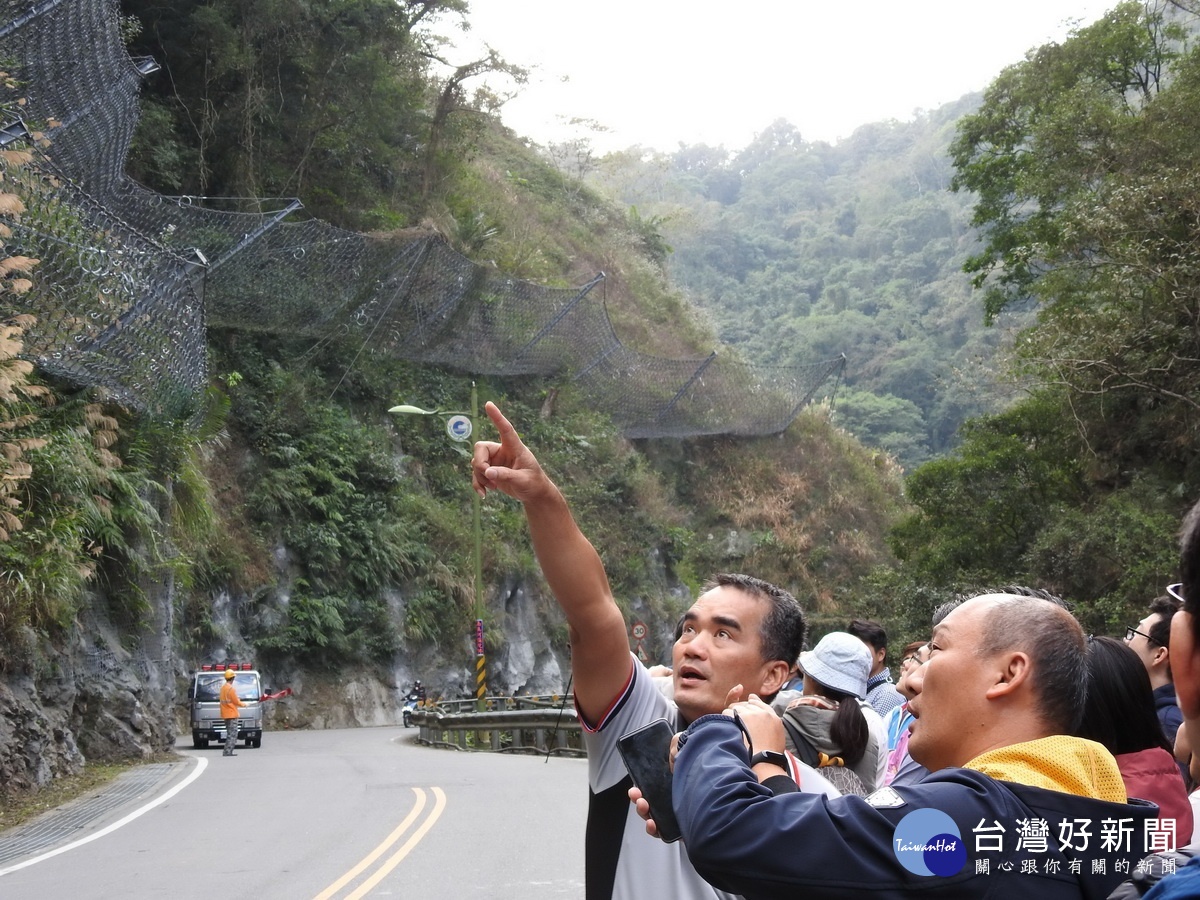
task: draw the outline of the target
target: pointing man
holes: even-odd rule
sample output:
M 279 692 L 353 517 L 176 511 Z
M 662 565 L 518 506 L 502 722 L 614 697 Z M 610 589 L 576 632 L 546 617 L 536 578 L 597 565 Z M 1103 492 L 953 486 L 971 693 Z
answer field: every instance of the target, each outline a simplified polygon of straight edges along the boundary
M 499 432 L 500 442 L 478 441 L 473 458 L 473 486 L 480 495 L 496 489 L 522 502 L 537 558 L 552 592 L 565 613 L 570 629 L 575 702 L 588 751 L 590 793 L 585 855 L 587 900 L 680 898 L 698 900 L 730 897 L 700 879 L 679 843 L 665 844 L 648 836 L 627 795 L 631 785 L 617 748 L 617 738 L 658 718 L 666 718 L 676 730 L 751 693 L 770 698 L 780 689 L 801 649 L 806 625 L 799 605 L 789 592 L 745 575 L 718 575 L 683 617 L 672 653 L 673 701 L 659 692 L 644 666 L 630 652 L 624 616 L 614 600 L 600 557 L 576 525 L 564 497 L 494 404 L 488 403 L 485 410 Z M 806 789 L 833 791 L 819 775 L 780 753 L 764 761 L 750 760 L 751 772 L 759 771 L 779 789 L 795 790 L 795 780 Z

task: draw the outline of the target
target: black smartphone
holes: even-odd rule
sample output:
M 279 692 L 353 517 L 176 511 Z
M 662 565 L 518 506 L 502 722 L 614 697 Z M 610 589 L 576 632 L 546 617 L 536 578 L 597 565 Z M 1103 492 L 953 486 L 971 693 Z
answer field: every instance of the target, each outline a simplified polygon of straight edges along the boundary
M 680 840 L 681 832 L 672 807 L 672 787 L 673 779 L 669 764 L 669 753 L 673 732 L 666 719 L 660 718 L 619 738 L 618 747 L 632 780 L 647 801 L 660 838 L 667 843 Z

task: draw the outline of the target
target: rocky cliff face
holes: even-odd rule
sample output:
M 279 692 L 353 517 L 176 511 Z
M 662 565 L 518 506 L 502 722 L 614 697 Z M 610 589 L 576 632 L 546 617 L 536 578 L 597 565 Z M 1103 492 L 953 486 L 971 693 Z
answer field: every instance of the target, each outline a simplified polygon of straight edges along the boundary
M 0 678 L 0 789 L 25 789 L 44 785 L 54 778 L 80 771 L 86 761 L 145 758 L 173 747 L 178 736 L 190 734 L 186 692 L 192 671 L 201 663 L 252 660 L 254 652 L 239 630 L 242 612 L 252 601 L 224 590 L 212 596 L 214 644 L 193 654 L 181 653 L 173 636 L 174 590 L 171 583 L 142 585 L 151 609 L 137 628 L 119 626 L 110 621 L 104 596 L 89 596 L 85 614 L 55 644 L 27 632 L 22 646 L 9 655 L 18 662 Z M 292 696 L 266 704 L 264 748 L 269 750 L 270 730 L 400 725 L 402 700 L 415 678 L 424 681 L 430 697 L 455 699 L 475 696 L 474 653 L 467 634 L 461 642 L 447 647 L 406 647 L 394 656 L 388 671 L 365 668 L 330 673 L 307 670 L 300 659 L 281 667 L 261 666 L 265 687 L 275 692 L 289 686 Z M 570 667 L 565 619 L 554 601 L 541 595 L 515 576 L 487 589 L 494 627 L 486 637 L 489 695 L 553 695 L 567 690 Z M 647 625 L 645 637 L 630 644 L 647 663 L 668 661 L 675 620 L 660 605 L 630 599 L 630 619 Z M 686 602 L 686 589 L 674 584 L 652 553 L 648 560 L 662 593 Z M 397 618 L 403 616 L 404 596 L 399 592 L 389 598 Z
M 86 760 L 143 759 L 168 749 L 190 730 L 186 697 L 190 673 L 202 662 L 253 659 L 253 652 L 236 627 L 241 598 L 222 592 L 212 598 L 219 643 L 193 659 L 182 656 L 169 636 L 172 602 L 170 585 L 161 585 L 150 617 L 135 633 L 109 622 L 103 596 L 90 597 L 87 614 L 54 644 L 27 631 L 15 665 L 0 678 L 0 789 L 30 789 L 81 770 Z M 458 698 L 474 695 L 474 663 L 466 635 L 460 647 L 409 647 L 396 655 L 388 672 L 371 669 L 322 673 L 307 671 L 299 660 L 281 668 L 263 667 L 264 685 L 274 691 L 290 686 L 292 696 L 266 705 L 267 729 L 356 727 L 400 724 L 402 698 L 417 677 L 427 685 L 430 697 Z M 566 688 L 564 648 L 553 646 L 551 629 L 565 635 L 561 614 L 552 603 L 534 601 L 521 581 L 511 580 L 500 587 L 501 628 L 487 639 L 498 651 L 487 658 L 490 694 L 549 694 Z
M 57 645 L 28 633 L 14 655 L 18 661 L 0 682 L 0 789 L 25 789 L 44 785 L 55 777 L 78 772 L 87 760 L 109 760 L 148 757 L 173 745 L 175 730 L 172 712 L 175 690 L 170 658 L 151 658 L 148 650 L 153 642 L 142 640 L 132 650 L 107 620 L 93 611 L 77 622 Z

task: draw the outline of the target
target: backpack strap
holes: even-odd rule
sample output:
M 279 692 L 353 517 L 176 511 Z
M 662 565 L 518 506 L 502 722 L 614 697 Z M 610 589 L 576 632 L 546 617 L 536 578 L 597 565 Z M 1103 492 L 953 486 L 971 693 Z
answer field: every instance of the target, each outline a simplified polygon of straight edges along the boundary
M 785 713 L 781 718 L 788 738 L 792 745 L 792 750 L 795 756 L 802 762 L 815 769 L 822 766 L 822 755 L 802 733 L 796 723 Z
M 802 732 L 796 722 L 785 713 L 782 718 L 786 734 L 794 746 L 794 754 L 803 762 L 813 768 L 821 768 L 830 766 L 845 767 L 845 762 L 841 756 L 830 756 L 823 752 L 818 750 Z

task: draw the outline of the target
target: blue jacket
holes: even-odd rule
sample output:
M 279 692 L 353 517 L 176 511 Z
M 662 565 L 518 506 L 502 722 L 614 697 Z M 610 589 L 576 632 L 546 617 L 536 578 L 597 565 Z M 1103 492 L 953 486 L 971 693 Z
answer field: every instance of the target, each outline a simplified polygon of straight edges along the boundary
M 1200 857 L 1194 857 L 1191 861 L 1176 872 L 1163 878 L 1145 896 L 1145 900 L 1194 900 L 1200 896 Z
M 1020 784 L 1002 782 L 970 769 L 949 769 L 932 774 L 919 785 L 880 789 L 869 797 L 845 796 L 834 799 L 807 793 L 771 794 L 750 771 L 741 732 L 731 718 L 705 715 L 691 725 L 675 763 L 673 800 L 690 860 L 703 877 L 718 888 L 748 897 L 814 900 L 863 896 L 912 899 L 917 897 L 1046 900 L 1105 897 L 1146 853 L 1144 821 L 1157 817 L 1157 806 L 1141 801 L 1118 804 Z M 965 855 L 960 871 L 944 876 L 911 872 L 900 859 L 912 864 L 913 834 L 897 827 L 909 814 L 919 810 L 939 810 L 954 821 Z M 1103 820 L 1128 824 L 1131 839 L 1118 850 L 1101 849 Z M 1018 830 L 1040 820 L 1049 824 L 1039 853 L 1036 834 L 1019 842 Z M 918 836 L 921 842 L 954 838 L 947 832 Z M 1103 860 L 1104 873 L 1095 872 L 1094 860 Z M 902 855 L 895 846 L 907 838 Z

